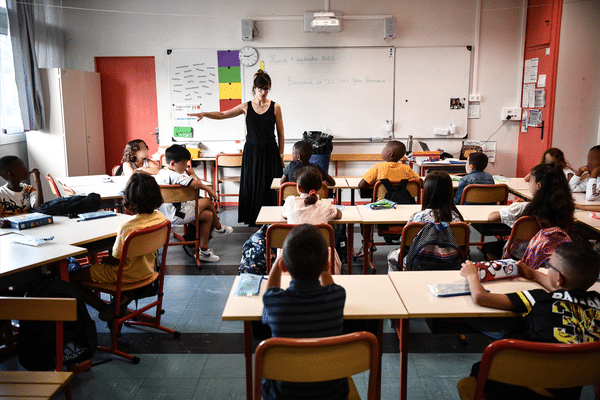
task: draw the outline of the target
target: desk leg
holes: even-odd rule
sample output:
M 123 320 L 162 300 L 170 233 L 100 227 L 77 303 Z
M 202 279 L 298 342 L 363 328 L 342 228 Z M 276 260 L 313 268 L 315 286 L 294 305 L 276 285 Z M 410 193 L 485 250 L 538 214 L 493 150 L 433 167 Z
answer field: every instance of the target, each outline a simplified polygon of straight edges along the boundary
M 350 188 L 352 189 L 350 189 L 351 193 L 350 191 L 351 197 L 351 205 L 354 206 L 355 204 L 355 189 Z
M 409 318 L 396 320 L 396 329 L 399 340 L 399 378 L 400 382 L 399 389 L 399 400 L 406 400 L 407 396 L 407 368 L 408 348 L 409 326 Z
M 381 399 L 381 388 L 382 370 L 382 366 L 383 344 L 382 346 L 383 340 L 383 326 L 384 320 L 379 318 L 378 324 L 378 328 L 377 335 L 379 351 L 379 367 L 377 379 L 377 384 L 376 399 Z
M 370 242 L 369 238 L 370 238 L 371 224 L 363 224 L 363 274 L 367 274 L 369 270 L 369 262 L 370 246 Z
M 246 384 L 247 400 L 253 400 L 253 387 L 252 354 L 252 334 L 251 321 L 244 321 L 244 353 L 245 357 L 246 377 Z
M 347 224 L 347 272 L 349 276 L 352 272 L 352 260 L 354 251 L 353 240 L 353 228 L 354 224 Z
M 60 279 L 64 281 L 69 282 L 68 263 L 69 262 L 65 259 L 59 262 L 59 273 Z

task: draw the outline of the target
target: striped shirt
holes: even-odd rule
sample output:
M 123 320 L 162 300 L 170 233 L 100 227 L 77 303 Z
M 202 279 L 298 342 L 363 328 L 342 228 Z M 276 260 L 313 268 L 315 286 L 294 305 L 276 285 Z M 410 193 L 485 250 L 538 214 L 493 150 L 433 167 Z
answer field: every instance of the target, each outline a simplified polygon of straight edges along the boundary
M 288 289 L 274 288 L 269 288 L 263 297 L 264 308 L 262 318 L 263 323 L 270 326 L 273 337 L 308 338 L 314 338 L 341 335 L 343 331 L 343 312 L 346 294 L 343 287 L 333 284 L 323 287 L 318 280 L 310 281 L 292 280 Z M 347 379 L 312 383 L 297 383 L 274 381 L 263 379 L 262 392 L 263 399 L 348 399 L 348 388 Z

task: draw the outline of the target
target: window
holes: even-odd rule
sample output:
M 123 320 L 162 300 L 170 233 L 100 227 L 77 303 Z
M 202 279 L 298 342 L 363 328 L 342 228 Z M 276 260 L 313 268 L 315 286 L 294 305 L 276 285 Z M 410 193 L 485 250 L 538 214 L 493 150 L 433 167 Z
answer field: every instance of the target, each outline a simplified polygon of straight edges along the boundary
M 15 74 L 10 37 L 8 34 L 8 20 L 5 0 L 0 0 L 0 129 L 4 132 L 9 133 L 22 132 L 23 128 L 17 91 L 15 80 Z

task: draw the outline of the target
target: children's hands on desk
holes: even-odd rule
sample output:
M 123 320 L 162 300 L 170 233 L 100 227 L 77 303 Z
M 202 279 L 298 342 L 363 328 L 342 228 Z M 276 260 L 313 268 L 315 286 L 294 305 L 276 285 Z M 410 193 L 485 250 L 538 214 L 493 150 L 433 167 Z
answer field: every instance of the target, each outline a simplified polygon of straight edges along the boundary
M 459 274 L 465 278 L 467 278 L 471 275 L 475 275 L 479 277 L 478 273 L 478 269 L 475 264 L 471 261 L 470 260 L 466 260 L 462 265 L 461 263 L 462 267 Z

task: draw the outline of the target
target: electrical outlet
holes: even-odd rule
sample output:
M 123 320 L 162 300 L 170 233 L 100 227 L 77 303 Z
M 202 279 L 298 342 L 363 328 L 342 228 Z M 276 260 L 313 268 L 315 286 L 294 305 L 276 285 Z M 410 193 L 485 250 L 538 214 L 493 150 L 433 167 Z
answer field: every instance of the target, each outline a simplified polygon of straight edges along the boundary
M 469 101 L 472 102 L 480 102 L 481 100 L 481 95 L 477 94 L 473 94 L 469 95 Z
M 507 120 L 510 115 L 510 120 L 519 121 L 520 121 L 521 117 L 521 108 L 513 108 L 504 107 L 502 110 L 501 119 L 503 120 Z

